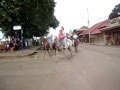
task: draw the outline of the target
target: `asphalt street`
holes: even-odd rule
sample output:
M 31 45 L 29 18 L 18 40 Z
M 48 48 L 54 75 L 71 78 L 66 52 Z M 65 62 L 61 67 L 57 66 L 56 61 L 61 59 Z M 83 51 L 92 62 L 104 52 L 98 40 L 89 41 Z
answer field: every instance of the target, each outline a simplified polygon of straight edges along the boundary
M 120 90 L 120 47 L 114 46 L 99 46 L 82 44 L 79 47 L 79 52 L 75 53 L 73 48 L 73 57 L 69 59 L 69 53 L 68 51 L 66 52 L 68 56 L 67 60 L 65 62 L 64 58 L 59 57 L 59 59 L 57 63 L 55 62 L 55 58 L 53 55 L 50 59 L 48 56 L 45 60 L 41 59 L 41 55 L 39 51 L 36 58 L 22 59 L 23 60 L 18 59 L 14 60 L 0 60 L 0 90 Z

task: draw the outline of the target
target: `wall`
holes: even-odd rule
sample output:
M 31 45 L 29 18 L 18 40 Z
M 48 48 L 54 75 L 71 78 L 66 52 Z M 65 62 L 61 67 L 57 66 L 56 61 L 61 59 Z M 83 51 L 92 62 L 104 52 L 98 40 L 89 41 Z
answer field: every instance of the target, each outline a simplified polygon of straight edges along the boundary
M 105 45 L 105 43 L 106 41 L 105 41 L 105 34 L 104 33 L 100 33 L 101 34 L 91 35 L 91 38 L 92 40 L 91 41 L 91 43 L 96 45 Z M 93 39 L 92 39 L 93 38 Z

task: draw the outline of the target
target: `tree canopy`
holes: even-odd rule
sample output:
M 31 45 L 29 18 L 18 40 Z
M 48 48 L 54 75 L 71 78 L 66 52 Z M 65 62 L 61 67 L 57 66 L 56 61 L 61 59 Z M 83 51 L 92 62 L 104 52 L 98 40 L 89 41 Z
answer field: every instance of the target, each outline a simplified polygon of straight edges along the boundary
M 59 22 L 54 15 L 54 10 L 55 4 L 54 0 L 1 0 L 0 3 L 0 27 L 2 28 L 2 32 L 7 36 L 13 35 L 12 36 L 18 35 L 16 34 L 20 32 L 18 31 L 14 31 L 13 28 L 14 25 L 21 25 L 24 33 L 23 34 L 24 37 L 26 38 L 30 38 L 34 36 L 41 36 L 47 33 L 47 30 L 50 28 L 56 28 L 58 26 Z
M 116 17 L 120 16 L 120 4 L 116 5 L 115 7 L 112 11 L 109 16 L 109 19 L 112 19 Z
M 79 29 L 88 29 L 88 26 L 83 26 Z

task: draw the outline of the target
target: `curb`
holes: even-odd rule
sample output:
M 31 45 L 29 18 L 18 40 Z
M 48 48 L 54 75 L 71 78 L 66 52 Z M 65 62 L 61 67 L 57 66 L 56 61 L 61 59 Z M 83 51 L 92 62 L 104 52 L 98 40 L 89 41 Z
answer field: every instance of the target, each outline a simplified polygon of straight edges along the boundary
M 3 59 L 9 58 L 13 58 L 24 57 L 28 57 L 36 54 L 37 53 L 39 52 L 35 51 L 33 52 L 28 54 L 22 55 L 10 56 L 0 56 L 0 59 L 2 59 L 5 58 Z
M 37 49 L 30 53 L 25 54 L 21 55 L 23 54 L 19 55 L 15 55 L 7 56 L 6 55 L 0 56 L 0 59 L 4 59 L 8 58 L 6 59 L 11 58 L 16 58 L 23 57 L 27 57 L 32 56 L 38 53 L 37 50 L 40 48 L 37 48 Z

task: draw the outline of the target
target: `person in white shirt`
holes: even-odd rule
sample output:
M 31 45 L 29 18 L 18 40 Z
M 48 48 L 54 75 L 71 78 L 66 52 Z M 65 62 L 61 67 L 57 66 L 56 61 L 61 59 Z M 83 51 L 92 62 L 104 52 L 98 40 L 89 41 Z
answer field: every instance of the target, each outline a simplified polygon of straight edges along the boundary
M 73 34 L 73 39 L 77 39 L 78 37 L 76 33 Z
M 73 34 L 73 45 L 75 48 L 76 53 L 78 50 L 78 42 L 79 44 L 77 33 L 76 35 L 76 31 L 74 31 Z

